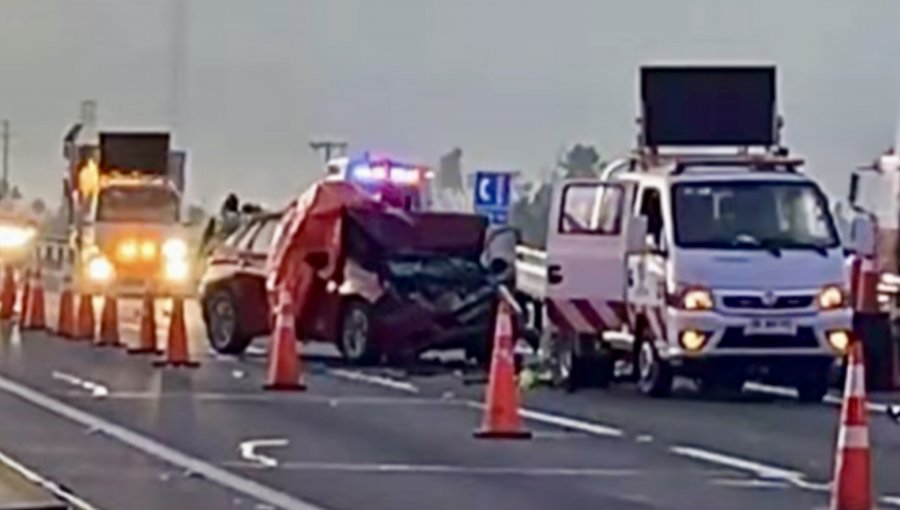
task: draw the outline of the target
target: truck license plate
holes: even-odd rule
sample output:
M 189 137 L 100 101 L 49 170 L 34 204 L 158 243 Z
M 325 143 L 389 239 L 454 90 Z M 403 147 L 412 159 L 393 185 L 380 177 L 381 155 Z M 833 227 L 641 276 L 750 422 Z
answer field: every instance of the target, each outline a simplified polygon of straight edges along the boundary
M 750 324 L 745 327 L 745 335 L 751 336 L 756 335 L 796 335 L 796 326 L 790 319 L 774 318 L 753 319 Z

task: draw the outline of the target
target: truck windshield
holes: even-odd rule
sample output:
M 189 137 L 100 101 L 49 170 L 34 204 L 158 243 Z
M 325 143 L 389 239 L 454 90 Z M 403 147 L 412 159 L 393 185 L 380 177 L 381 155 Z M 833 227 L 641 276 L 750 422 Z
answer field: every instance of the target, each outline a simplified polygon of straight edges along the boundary
M 135 186 L 118 186 L 106 188 L 100 191 L 97 206 L 97 221 L 120 222 L 176 223 L 179 218 L 179 202 L 177 194 L 173 190 L 158 186 L 147 187 Z
M 807 183 L 745 181 L 741 182 L 701 183 L 687 183 L 675 185 L 673 193 L 673 207 L 675 222 L 675 244 L 686 248 L 785 249 L 813 249 L 820 250 L 837 247 L 839 243 L 832 218 L 829 213 L 825 197 L 815 185 Z

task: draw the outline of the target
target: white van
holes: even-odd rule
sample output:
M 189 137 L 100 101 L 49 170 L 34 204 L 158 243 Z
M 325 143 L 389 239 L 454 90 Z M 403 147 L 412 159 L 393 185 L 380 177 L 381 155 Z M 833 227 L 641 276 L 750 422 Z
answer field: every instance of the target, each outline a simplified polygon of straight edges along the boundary
M 640 391 L 657 397 L 669 394 L 675 374 L 696 378 L 701 384 L 739 389 L 749 379 L 792 385 L 802 401 L 819 401 L 827 391 L 830 369 L 849 344 L 852 319 L 844 263 L 844 251 L 826 199 L 817 184 L 798 170 L 803 161 L 772 154 L 719 156 L 682 154 L 678 156 L 628 159 L 605 174 L 606 180 L 566 180 L 555 188 L 546 251 L 518 250 L 517 291 L 531 312 L 531 322 L 563 348 L 563 371 L 586 370 L 609 378 L 614 360 L 630 360 Z

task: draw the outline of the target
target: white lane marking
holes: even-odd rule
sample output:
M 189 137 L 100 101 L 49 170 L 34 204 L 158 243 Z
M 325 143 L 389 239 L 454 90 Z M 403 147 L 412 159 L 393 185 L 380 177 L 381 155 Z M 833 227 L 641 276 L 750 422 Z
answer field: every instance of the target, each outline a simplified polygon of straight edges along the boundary
M 51 375 L 53 379 L 55 379 L 76 386 L 89 392 L 92 397 L 97 398 L 104 398 L 109 396 L 110 392 L 108 388 L 104 385 L 80 378 L 76 376 L 60 371 L 53 371 Z
M 115 400 L 155 400 L 175 400 L 180 399 L 196 401 L 221 402 L 284 402 L 318 404 L 324 403 L 333 407 L 346 405 L 361 406 L 445 406 L 451 404 L 458 404 L 462 402 L 451 398 L 436 399 L 432 398 L 402 397 L 367 397 L 343 396 L 337 397 L 305 394 L 243 393 L 171 392 L 161 393 L 153 391 L 112 392 L 104 398 Z M 69 396 L 76 398 L 80 397 L 87 398 L 81 391 L 73 391 Z
M 893 506 L 900 507 L 900 496 L 886 496 L 879 498 L 881 503 Z
M 351 472 L 393 474 L 400 473 L 466 475 L 521 476 L 591 477 L 629 477 L 639 475 L 641 471 L 632 469 L 586 468 L 546 467 L 484 466 L 411 464 L 330 463 L 323 462 L 282 462 L 279 467 L 286 470 Z M 239 464 L 244 468 L 260 467 L 259 463 Z
M 624 433 L 621 429 L 540 411 L 521 408 L 519 412 L 522 417 L 533 421 L 604 437 L 623 437 Z M 334 369 L 328 373 L 354 381 L 368 383 L 414 394 L 419 394 L 419 388 L 410 383 L 386 377 L 364 374 L 359 372 L 339 369 Z M 484 406 L 481 402 L 469 401 L 464 401 L 465 405 L 481 410 Z
M 398 380 L 386 377 L 368 374 L 356 371 L 341 369 L 333 369 L 328 372 L 337 377 L 358 382 L 362 382 L 385 387 L 414 394 L 419 393 L 419 389 L 414 385 L 408 382 Z
M 796 398 L 797 394 L 796 390 L 789 388 L 764 384 L 761 383 L 749 382 L 744 387 L 749 390 L 788 398 Z M 867 410 L 874 413 L 888 413 L 889 407 L 887 404 L 876 402 L 867 402 Z M 842 405 L 843 401 L 841 397 L 834 395 L 826 395 L 824 399 L 825 403 L 838 406 Z
M 273 448 L 288 446 L 289 440 L 282 438 L 276 439 L 257 439 L 244 441 L 240 443 L 239 448 L 241 458 L 247 461 L 258 463 L 260 466 L 273 468 L 278 466 L 279 462 L 276 458 L 268 456 L 256 451 L 261 448 Z
M 710 482 L 712 485 L 733 488 L 789 488 L 790 484 L 784 481 L 752 479 L 715 479 Z
M 620 429 L 613 427 L 585 421 L 572 418 L 524 408 L 520 408 L 519 412 L 520 416 L 529 420 L 559 427 L 564 429 L 573 430 L 603 437 L 613 437 L 620 438 L 624 436 L 624 432 Z M 467 406 L 480 410 L 484 410 L 484 404 L 473 401 L 464 401 Z
M 623 437 L 624 433 L 621 429 L 548 413 L 539 411 L 522 408 L 519 414 L 524 418 L 543 423 L 558 426 L 567 429 L 575 430 L 598 436 L 609 437 Z
M 15 396 L 38 407 L 90 429 L 104 434 L 148 455 L 203 477 L 226 488 L 286 510 L 326 510 L 322 507 L 317 506 L 247 478 L 239 476 L 197 458 L 190 456 L 131 430 L 76 408 L 4 377 L 0 375 L 0 390 Z
M 753 474 L 762 479 L 773 480 L 791 481 L 803 478 L 803 473 L 779 467 L 763 464 L 759 462 L 689 446 L 672 446 L 669 450 L 677 455 L 735 469 Z
M 41 487 L 69 505 L 75 510 L 99 510 L 98 508 L 77 496 L 57 483 L 41 475 L 0 451 L 0 462 L 18 473 L 31 482 Z

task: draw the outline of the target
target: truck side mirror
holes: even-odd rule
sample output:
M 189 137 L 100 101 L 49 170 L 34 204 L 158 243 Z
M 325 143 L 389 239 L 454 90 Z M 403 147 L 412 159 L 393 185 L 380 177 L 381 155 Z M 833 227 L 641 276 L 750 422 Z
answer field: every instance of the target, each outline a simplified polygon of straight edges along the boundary
M 317 271 L 321 270 L 328 266 L 329 257 L 327 253 L 318 251 L 309 253 L 305 256 L 305 260 L 308 265 Z
M 628 253 L 642 253 L 646 252 L 648 248 L 647 243 L 648 223 L 647 218 L 643 216 L 637 216 L 630 219 L 627 226 L 626 238 L 627 244 L 626 249 Z
M 851 206 L 856 205 L 857 203 L 859 191 L 859 181 L 860 177 L 858 173 L 853 173 L 850 177 L 850 182 L 848 196 L 848 201 Z
M 870 218 L 860 216 L 853 218 L 850 228 L 850 237 L 849 248 L 855 253 L 860 256 L 871 257 L 876 254 L 876 240 L 875 231 L 876 225 Z

